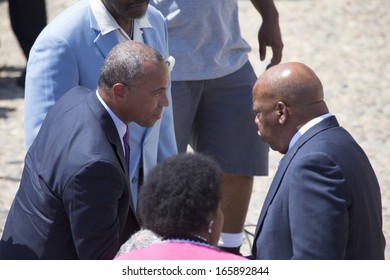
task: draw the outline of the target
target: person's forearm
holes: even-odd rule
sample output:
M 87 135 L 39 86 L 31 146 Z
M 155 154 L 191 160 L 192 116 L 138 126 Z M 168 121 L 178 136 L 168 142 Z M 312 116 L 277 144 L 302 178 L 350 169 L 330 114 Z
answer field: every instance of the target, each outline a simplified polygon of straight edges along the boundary
M 263 19 L 264 20 L 278 19 L 279 15 L 273 0 L 250 0 L 255 8 L 259 12 Z

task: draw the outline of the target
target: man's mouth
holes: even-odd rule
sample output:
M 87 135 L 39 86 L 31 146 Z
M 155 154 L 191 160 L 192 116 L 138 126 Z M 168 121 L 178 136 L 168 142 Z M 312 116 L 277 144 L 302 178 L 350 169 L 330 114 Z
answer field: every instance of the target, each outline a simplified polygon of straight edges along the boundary
M 127 8 L 127 9 L 134 8 L 138 8 L 143 6 L 148 3 L 148 0 L 143 0 L 145 1 L 137 1 L 136 3 L 132 4 L 130 4 Z

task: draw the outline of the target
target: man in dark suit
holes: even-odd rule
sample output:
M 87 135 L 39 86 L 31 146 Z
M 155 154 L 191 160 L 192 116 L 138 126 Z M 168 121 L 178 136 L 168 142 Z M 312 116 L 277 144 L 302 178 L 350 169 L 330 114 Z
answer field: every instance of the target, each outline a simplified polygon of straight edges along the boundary
M 126 161 L 126 151 L 127 124 L 133 122 L 145 127 L 151 127 L 161 117 L 163 110 L 169 103 L 166 92 L 169 85 L 169 72 L 162 56 L 155 50 L 144 44 L 127 41 L 116 46 L 105 60 L 100 76 L 97 90 L 93 91 L 83 87 L 73 88 L 50 110 L 37 137 L 27 154 L 20 186 L 7 218 L 0 246 L 0 258 L 5 259 L 113 259 L 120 247 L 139 227 L 132 202 L 128 176 L 129 167 Z M 126 135 L 126 140 L 121 140 Z
M 257 259 L 384 259 L 385 240 L 382 231 L 382 213 L 380 187 L 373 169 L 365 153 L 348 132 L 339 126 L 335 116 L 331 115 L 323 98 L 323 89 L 320 80 L 310 68 L 300 63 L 286 63 L 272 67 L 259 77 L 253 89 L 253 110 L 256 115 L 255 121 L 258 126 L 258 131 L 263 141 L 269 143 L 272 149 L 285 154 L 279 165 L 263 206 L 256 229 L 253 248 L 253 257 Z

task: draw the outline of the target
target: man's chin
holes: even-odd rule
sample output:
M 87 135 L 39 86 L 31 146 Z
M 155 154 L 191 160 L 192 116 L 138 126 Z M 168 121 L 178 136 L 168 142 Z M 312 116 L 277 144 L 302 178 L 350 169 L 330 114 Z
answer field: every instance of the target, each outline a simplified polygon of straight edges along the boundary
M 156 121 L 150 121 L 146 122 L 138 123 L 138 125 L 139 125 L 146 128 L 150 128 L 154 126 L 156 122 Z
M 128 9 L 129 16 L 134 19 L 139 19 L 145 16 L 146 12 L 147 12 L 148 4 L 146 3 L 143 4 L 138 6 L 132 7 Z

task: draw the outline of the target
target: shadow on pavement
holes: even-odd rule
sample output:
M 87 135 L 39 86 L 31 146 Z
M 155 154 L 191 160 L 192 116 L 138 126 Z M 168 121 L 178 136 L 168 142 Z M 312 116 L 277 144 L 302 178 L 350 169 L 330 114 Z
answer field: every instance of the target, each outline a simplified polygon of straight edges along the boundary
M 24 69 L 25 68 L 19 67 L 4 66 L 0 67 L 0 100 L 9 100 L 23 98 L 24 96 L 24 89 L 20 87 L 17 85 L 17 81 L 21 74 Z

